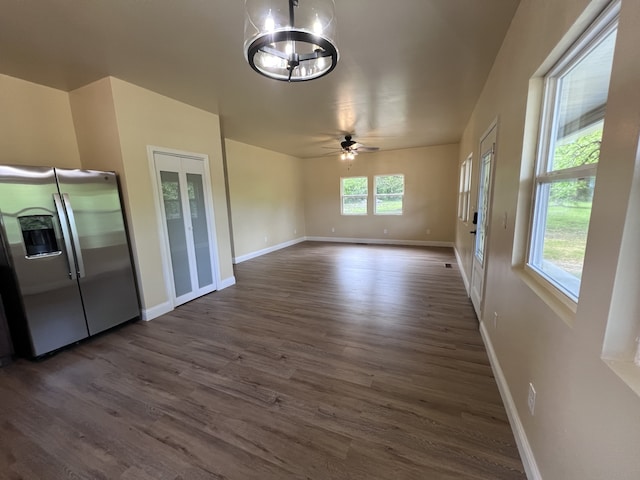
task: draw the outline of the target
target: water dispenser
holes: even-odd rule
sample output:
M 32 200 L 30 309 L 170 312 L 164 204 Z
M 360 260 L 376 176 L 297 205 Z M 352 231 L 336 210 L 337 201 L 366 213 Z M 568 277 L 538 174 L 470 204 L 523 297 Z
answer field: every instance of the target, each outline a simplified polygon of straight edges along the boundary
M 60 253 L 54 228 L 54 217 L 50 215 L 32 215 L 18 217 L 26 251 L 28 257 L 56 254 Z

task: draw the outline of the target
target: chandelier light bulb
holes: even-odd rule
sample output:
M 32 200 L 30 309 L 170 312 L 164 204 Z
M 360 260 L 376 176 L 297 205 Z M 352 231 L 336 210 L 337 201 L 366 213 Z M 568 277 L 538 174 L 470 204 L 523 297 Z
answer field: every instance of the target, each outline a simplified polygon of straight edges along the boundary
M 289 56 L 295 51 L 294 42 L 287 42 L 286 46 L 285 47 L 285 53 Z
M 274 56 L 267 53 L 263 53 L 261 57 L 261 61 L 262 65 L 266 68 L 271 68 L 275 67 L 278 63 L 278 59 Z
M 275 21 L 272 15 L 271 10 L 269 10 L 269 13 L 265 21 L 264 29 L 268 32 L 273 32 L 275 29 Z

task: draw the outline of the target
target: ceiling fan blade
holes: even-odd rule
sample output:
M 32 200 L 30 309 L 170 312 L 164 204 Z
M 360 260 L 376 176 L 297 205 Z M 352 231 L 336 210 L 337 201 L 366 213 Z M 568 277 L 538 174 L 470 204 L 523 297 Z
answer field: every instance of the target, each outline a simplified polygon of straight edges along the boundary
M 369 152 L 374 152 L 379 151 L 379 147 L 369 147 L 367 146 L 361 145 L 356 149 L 359 151 L 364 153 Z

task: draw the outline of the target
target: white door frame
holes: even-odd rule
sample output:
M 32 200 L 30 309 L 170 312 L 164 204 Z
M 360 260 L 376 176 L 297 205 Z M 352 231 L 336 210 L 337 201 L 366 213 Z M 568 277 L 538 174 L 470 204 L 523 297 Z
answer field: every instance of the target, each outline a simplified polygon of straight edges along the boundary
M 470 295 L 474 309 L 479 320 L 482 321 L 486 288 L 485 287 L 489 254 L 490 234 L 490 221 L 486 221 L 485 240 L 482 266 L 478 268 L 476 254 L 476 242 L 477 236 L 473 237 L 472 248 L 472 262 L 470 288 Z M 488 150 L 482 148 L 484 141 L 495 132 L 495 139 L 492 146 L 492 150 L 490 162 L 490 170 L 488 180 L 489 184 L 487 192 L 487 209 L 484 213 L 487 220 L 490 220 L 493 200 L 493 191 L 495 172 L 495 164 L 497 155 L 498 125 L 497 117 L 490 125 L 480 138 L 478 150 L 479 163 L 477 168 L 478 176 L 477 189 L 475 203 L 475 212 L 480 208 L 479 202 L 479 198 L 481 187 L 482 164 L 484 155 Z M 475 299 L 474 288 L 479 283 L 480 287 L 480 297 Z M 479 225 L 475 225 L 477 231 Z
M 147 145 L 148 162 L 153 193 L 158 237 L 160 241 L 160 250 L 166 295 L 173 310 L 176 306 L 176 297 L 170 253 L 170 247 L 168 243 L 168 235 L 163 215 L 162 198 L 157 179 L 155 160 L 155 153 L 176 157 L 202 161 L 204 169 L 204 190 L 206 215 L 210 219 L 209 240 L 213 262 L 212 268 L 213 278 L 213 287 L 211 291 L 217 290 L 221 284 L 218 249 L 216 236 L 214 208 L 208 155 L 163 147 Z

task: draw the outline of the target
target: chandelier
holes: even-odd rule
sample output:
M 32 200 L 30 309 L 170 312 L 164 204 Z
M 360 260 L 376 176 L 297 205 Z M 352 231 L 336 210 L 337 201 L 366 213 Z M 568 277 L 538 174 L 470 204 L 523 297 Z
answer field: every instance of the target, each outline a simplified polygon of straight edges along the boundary
M 252 68 L 260 74 L 278 80 L 290 82 L 299 82 L 319 78 L 331 72 L 337 64 L 339 56 L 335 43 L 336 25 L 334 0 L 245 0 L 245 57 Z

